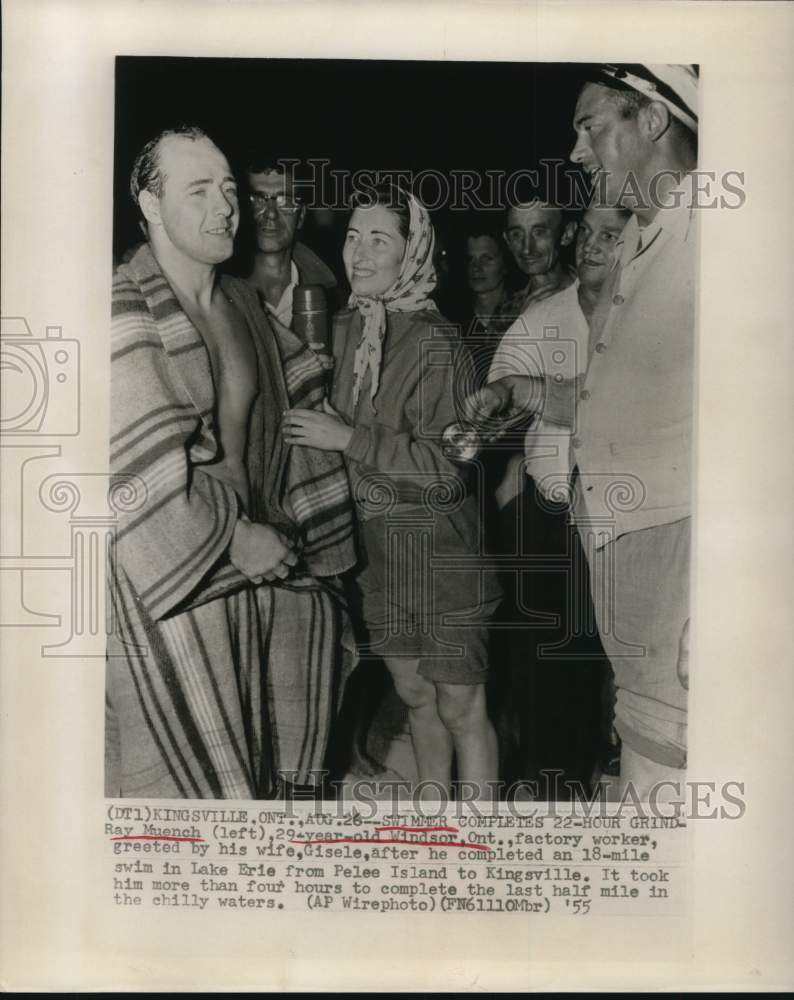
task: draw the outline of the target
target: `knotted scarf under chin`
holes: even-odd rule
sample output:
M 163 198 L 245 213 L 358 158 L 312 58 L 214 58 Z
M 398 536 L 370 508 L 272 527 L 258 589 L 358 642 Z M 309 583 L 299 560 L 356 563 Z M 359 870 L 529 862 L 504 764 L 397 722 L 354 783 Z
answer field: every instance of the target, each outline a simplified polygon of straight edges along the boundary
M 378 298 L 365 298 L 352 293 L 348 305 L 357 308 L 362 317 L 362 333 L 355 353 L 353 371 L 353 408 L 357 406 L 362 385 L 368 369 L 371 375 L 370 398 L 373 405 L 379 388 L 384 342 L 387 326 L 387 312 L 411 312 L 436 307 L 429 296 L 436 285 L 436 274 L 433 261 L 435 240 L 432 224 L 426 209 L 410 194 L 406 192 L 410 213 L 410 228 L 399 276 L 393 285 Z

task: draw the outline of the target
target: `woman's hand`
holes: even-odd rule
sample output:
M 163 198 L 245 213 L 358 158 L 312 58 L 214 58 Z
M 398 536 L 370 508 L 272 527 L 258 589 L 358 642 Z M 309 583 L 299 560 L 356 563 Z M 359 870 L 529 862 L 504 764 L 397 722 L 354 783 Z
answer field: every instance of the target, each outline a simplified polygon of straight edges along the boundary
M 326 450 L 343 452 L 347 447 L 353 434 L 353 430 L 325 399 L 322 412 L 304 409 L 292 409 L 285 411 L 282 423 L 282 431 L 285 441 L 289 444 L 301 445 Z

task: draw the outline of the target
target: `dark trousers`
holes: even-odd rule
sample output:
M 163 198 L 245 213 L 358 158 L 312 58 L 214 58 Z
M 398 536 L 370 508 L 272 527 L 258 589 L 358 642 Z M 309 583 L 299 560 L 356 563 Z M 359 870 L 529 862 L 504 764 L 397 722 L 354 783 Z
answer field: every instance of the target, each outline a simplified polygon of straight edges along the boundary
M 502 558 L 505 596 L 492 642 L 493 707 L 499 733 L 502 776 L 507 781 L 538 781 L 542 798 L 569 798 L 571 791 L 566 782 L 588 783 L 602 744 L 603 691 L 608 665 L 598 635 L 593 613 L 587 564 L 577 532 L 565 505 L 550 503 L 536 489 L 534 481 L 527 476 L 525 487 L 491 522 L 491 543 Z

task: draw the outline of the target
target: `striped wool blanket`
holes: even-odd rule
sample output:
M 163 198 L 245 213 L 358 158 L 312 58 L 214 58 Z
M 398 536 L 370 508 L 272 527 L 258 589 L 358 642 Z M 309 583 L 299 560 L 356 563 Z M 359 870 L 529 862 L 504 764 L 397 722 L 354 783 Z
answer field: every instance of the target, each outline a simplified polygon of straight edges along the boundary
M 343 463 L 337 454 L 283 445 L 278 423 L 281 412 L 290 405 L 320 406 L 323 393 L 321 367 L 290 331 L 273 331 L 245 283 L 223 277 L 223 289 L 248 321 L 257 353 L 260 391 L 253 408 L 247 460 L 252 499 L 248 515 L 255 521 L 277 524 L 301 541 L 301 571 L 285 583 L 254 586 L 229 562 L 228 549 L 242 505 L 231 486 L 202 468 L 218 454 L 212 374 L 205 343 L 180 306 L 146 243 L 115 273 L 112 299 L 111 474 L 138 487 L 138 495 L 120 515 L 112 555 L 112 590 L 115 628 L 108 645 L 107 680 L 108 795 L 256 798 L 270 793 L 276 768 L 305 783 L 322 766 L 336 702 L 352 662 L 349 622 L 334 578 L 354 564 L 353 512 Z

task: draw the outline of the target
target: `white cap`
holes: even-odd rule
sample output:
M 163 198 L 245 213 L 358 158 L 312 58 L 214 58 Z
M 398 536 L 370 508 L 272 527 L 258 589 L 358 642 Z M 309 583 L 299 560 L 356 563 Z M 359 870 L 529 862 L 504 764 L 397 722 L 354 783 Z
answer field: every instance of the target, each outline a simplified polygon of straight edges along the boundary
M 682 64 L 641 64 L 625 65 L 605 64 L 600 66 L 600 70 L 604 75 L 628 88 L 636 90 L 652 100 L 660 101 L 666 105 L 674 116 L 694 132 L 698 132 L 698 77 L 694 66 Z

